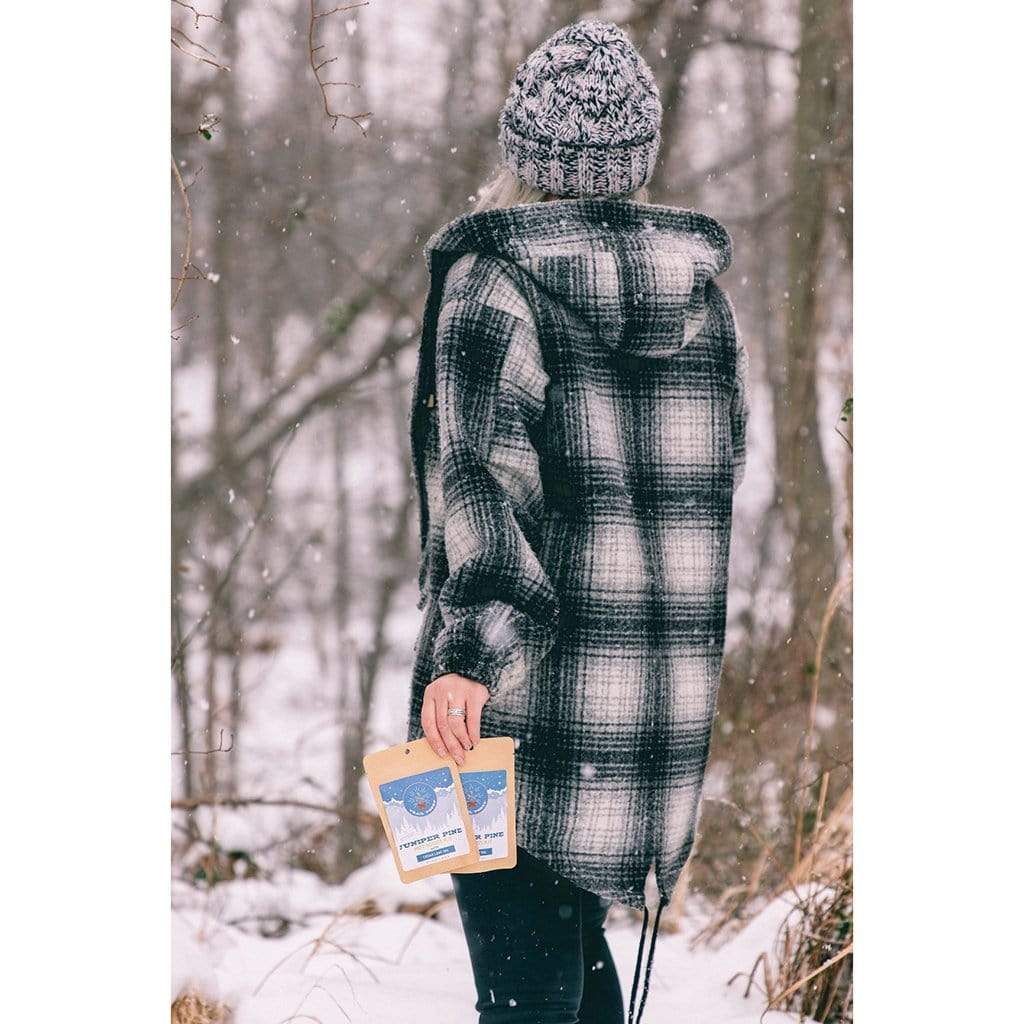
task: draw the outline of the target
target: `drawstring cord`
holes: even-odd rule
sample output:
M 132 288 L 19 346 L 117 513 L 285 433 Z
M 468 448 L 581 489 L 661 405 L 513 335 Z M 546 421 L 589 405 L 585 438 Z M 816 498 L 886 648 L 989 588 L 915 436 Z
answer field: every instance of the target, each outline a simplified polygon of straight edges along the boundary
M 643 920 L 631 991 L 628 1018 L 628 1024 L 634 1024 L 634 1007 L 639 980 L 649 914 L 646 904 L 643 909 Z
M 662 911 L 667 904 L 669 899 L 662 895 L 659 900 L 654 922 L 646 967 L 644 973 L 644 983 L 639 1005 L 636 1010 L 636 1016 L 634 1021 L 634 1008 L 639 981 L 641 964 L 643 957 L 649 913 L 647 906 L 643 907 L 643 922 L 632 984 L 628 1017 L 628 1024 L 640 1024 L 644 1007 L 647 999 L 652 969 L 656 938 L 658 933 Z
M 661 895 L 655 917 L 648 954 L 647 966 L 645 971 L 644 984 L 637 1012 L 636 1024 L 640 1024 L 644 1007 L 647 999 L 652 969 L 655 946 L 662 911 L 669 901 Z

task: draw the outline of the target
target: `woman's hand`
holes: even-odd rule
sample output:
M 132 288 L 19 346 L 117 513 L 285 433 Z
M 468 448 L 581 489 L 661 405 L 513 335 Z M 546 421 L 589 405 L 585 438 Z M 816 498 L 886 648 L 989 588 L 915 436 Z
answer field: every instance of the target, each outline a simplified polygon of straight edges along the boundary
M 459 766 L 465 762 L 464 751 L 470 749 L 480 741 L 480 724 L 482 707 L 490 697 L 488 687 L 452 672 L 434 680 L 425 688 L 421 714 L 421 721 L 424 733 L 436 753 L 443 758 L 451 756 Z M 465 718 L 448 715 L 448 708 L 465 708 Z

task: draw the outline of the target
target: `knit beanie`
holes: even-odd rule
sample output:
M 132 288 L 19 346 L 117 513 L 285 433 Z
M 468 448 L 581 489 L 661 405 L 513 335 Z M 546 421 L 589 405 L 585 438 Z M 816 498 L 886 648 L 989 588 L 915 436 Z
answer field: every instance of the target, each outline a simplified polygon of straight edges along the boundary
M 499 119 L 499 147 L 502 161 L 521 181 L 556 195 L 582 197 L 626 194 L 643 186 L 652 176 L 660 143 L 661 105 L 654 74 L 620 27 L 606 22 L 587 20 L 568 25 L 553 34 L 519 65 Z

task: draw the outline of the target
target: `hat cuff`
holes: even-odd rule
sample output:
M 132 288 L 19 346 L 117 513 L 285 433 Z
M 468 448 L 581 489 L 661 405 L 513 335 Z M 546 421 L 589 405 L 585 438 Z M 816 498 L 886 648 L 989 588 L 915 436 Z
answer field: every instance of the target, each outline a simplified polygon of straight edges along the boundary
M 626 194 L 637 190 L 649 181 L 653 174 L 660 145 L 660 132 L 624 143 L 590 145 L 524 137 L 505 123 L 499 133 L 499 147 L 503 163 L 524 183 L 556 195 L 585 197 Z

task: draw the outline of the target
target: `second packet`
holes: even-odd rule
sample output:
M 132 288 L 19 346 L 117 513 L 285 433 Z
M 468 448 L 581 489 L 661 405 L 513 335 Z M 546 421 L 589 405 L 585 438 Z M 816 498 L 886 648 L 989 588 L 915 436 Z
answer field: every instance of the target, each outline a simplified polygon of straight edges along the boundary
M 465 754 L 465 763 L 457 768 L 480 857 L 479 862 L 452 869 L 452 873 L 474 873 L 514 867 L 516 863 L 514 741 L 512 737 L 492 737 L 483 739 Z

